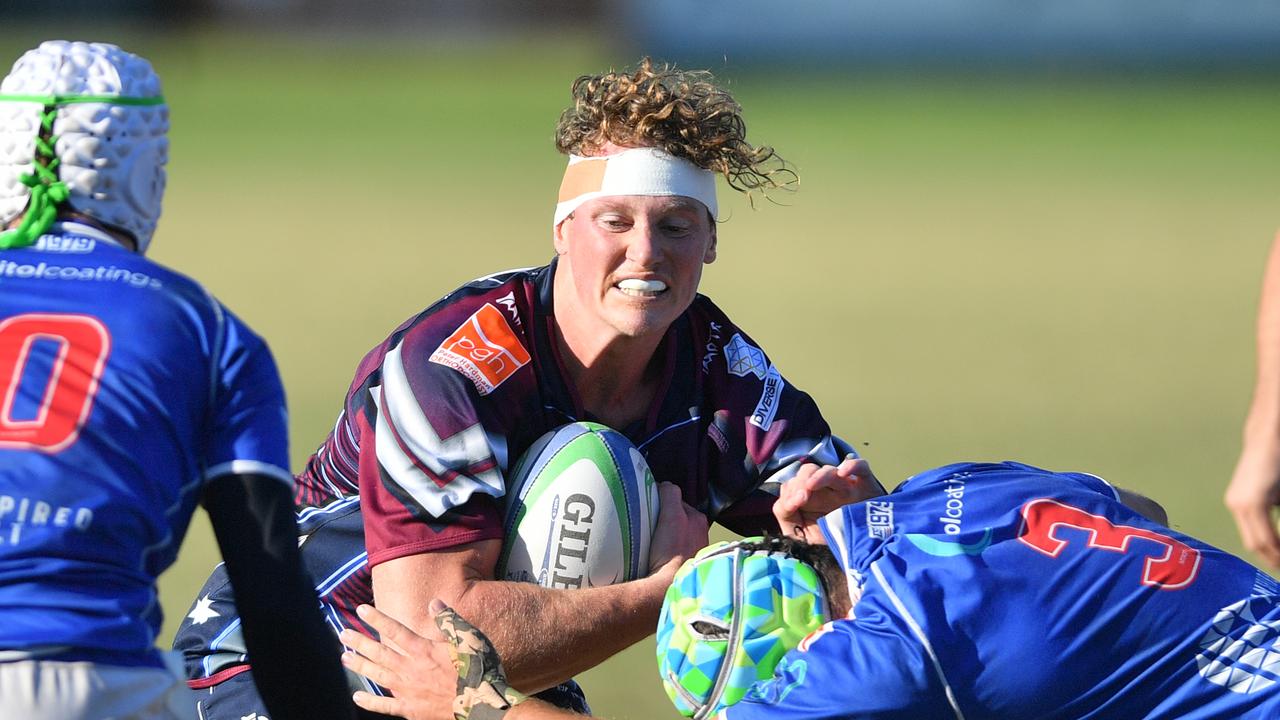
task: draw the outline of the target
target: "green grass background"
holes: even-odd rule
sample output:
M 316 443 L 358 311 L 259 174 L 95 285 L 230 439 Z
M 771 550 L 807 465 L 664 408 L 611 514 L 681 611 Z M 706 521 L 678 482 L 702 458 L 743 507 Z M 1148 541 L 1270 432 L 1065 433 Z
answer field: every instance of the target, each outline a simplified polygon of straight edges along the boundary
M 719 260 L 706 271 L 703 288 L 768 350 L 789 381 L 815 395 L 837 432 L 856 443 L 889 486 L 920 469 L 956 460 L 1013 458 L 1053 468 L 1091 471 L 1160 499 L 1177 528 L 1229 549 L 1241 549 L 1220 497 L 1231 472 L 1252 382 L 1252 333 L 1263 259 L 1280 221 L 1280 83 L 1259 77 L 1080 76 L 1042 72 L 1034 76 L 863 76 L 850 72 L 764 73 L 730 66 L 717 70 L 745 106 L 752 140 L 773 145 L 801 172 L 801 191 L 755 208 L 726 192 Z M 290 396 L 295 469 L 330 429 L 357 360 L 399 322 L 472 276 L 549 259 L 549 221 L 564 160 L 552 149 L 552 129 L 576 75 L 633 62 L 639 54 L 585 42 L 515 38 L 443 42 L 289 37 L 263 33 L 93 33 L 153 58 L 172 109 L 170 185 L 152 256 L 199 278 L 271 342 Z M 618 719 L 670 716 L 647 641 L 584 677 L 596 711 Z M 176 566 L 161 579 L 166 643 L 218 554 L 201 515 Z M 13 30 L 3 42 L 9 58 L 50 32 Z

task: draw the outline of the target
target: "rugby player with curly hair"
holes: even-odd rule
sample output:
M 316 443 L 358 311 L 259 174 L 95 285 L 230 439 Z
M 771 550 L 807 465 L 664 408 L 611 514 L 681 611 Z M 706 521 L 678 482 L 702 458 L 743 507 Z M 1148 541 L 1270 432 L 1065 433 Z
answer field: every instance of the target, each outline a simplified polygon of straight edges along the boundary
M 303 551 L 333 628 L 372 632 L 355 607 L 368 602 L 420 630 L 432 623 L 424 601 L 435 595 L 455 606 L 491 637 L 505 657 L 512 684 L 524 692 L 548 691 L 554 703 L 585 712 L 586 706 L 571 678 L 652 633 L 665 589 L 683 560 L 706 543 L 709 519 L 741 534 L 757 534 L 846 503 L 878 484 L 847 443 L 834 435 L 811 398 L 786 381 L 759 345 L 698 289 L 703 269 L 718 252 L 717 175 L 736 190 L 762 196 L 790 185 L 796 176 L 771 148 L 749 143 L 740 105 L 708 75 L 645 60 L 633 69 L 578 78 L 556 133 L 556 147 L 569 156 L 550 226 L 555 256 L 547 266 L 490 275 L 466 284 L 397 328 L 362 360 L 334 429 L 296 480 Z M 641 450 L 660 485 L 662 508 L 645 579 L 573 590 L 495 578 L 503 535 L 503 499 L 513 464 L 539 436 L 568 422 L 600 422 L 622 432 Z M 207 718 L 238 718 L 260 707 L 241 677 L 254 660 L 237 638 L 232 598 L 219 569 L 199 595 L 219 617 L 191 616 L 174 641 L 187 655 L 190 684 L 208 693 Z M 775 507 L 774 499 L 784 481 L 804 490 L 799 501 Z M 364 680 L 355 680 L 372 693 L 381 690 Z

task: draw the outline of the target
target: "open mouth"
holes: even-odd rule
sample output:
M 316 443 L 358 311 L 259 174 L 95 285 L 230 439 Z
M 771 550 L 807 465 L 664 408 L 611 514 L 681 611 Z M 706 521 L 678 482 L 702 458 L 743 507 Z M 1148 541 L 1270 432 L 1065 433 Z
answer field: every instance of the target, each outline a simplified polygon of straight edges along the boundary
M 633 297 L 656 297 L 666 291 L 667 287 L 666 283 L 656 280 L 645 280 L 633 278 L 629 278 L 619 281 L 615 286 L 624 294 Z

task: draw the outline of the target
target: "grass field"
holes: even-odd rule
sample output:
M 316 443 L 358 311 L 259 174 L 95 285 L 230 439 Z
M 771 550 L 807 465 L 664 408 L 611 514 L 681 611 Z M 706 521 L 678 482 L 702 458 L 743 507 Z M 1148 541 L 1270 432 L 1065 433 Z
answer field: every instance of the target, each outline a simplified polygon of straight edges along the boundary
M 1014 458 L 1052 468 L 1088 470 L 1163 500 L 1177 528 L 1232 550 L 1240 548 L 1220 497 L 1231 470 L 1251 386 L 1254 312 L 1263 257 L 1279 222 L 1280 88 L 1274 81 L 1205 77 L 886 78 L 834 73 L 795 75 L 724 72 L 745 107 L 753 139 L 773 145 L 801 171 L 801 191 L 753 210 L 740 198 L 727 198 L 718 261 L 706 271 L 703 288 L 765 347 L 790 381 L 814 394 L 839 433 L 857 444 L 889 486 L 920 469 L 954 460 Z M 173 119 L 170 188 L 152 256 L 199 278 L 272 343 L 291 398 L 294 465 L 298 466 L 331 426 L 358 358 L 403 319 L 463 281 L 494 270 L 545 262 L 550 257 L 549 222 L 563 162 L 551 145 L 552 129 L 574 76 L 636 59 L 589 45 L 537 41 L 408 45 L 195 34 L 118 40 L 152 58 L 165 81 Z M 631 720 L 670 716 L 647 641 L 584 678 L 597 712 Z M 162 585 L 168 638 L 217 555 L 202 520 Z M 4 42 L 9 57 L 38 38 L 11 32 Z

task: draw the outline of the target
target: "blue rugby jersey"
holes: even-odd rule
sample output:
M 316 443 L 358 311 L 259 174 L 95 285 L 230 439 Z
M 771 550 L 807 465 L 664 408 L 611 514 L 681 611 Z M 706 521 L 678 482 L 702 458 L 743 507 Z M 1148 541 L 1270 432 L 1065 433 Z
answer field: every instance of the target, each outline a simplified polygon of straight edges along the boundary
M 772 680 L 755 685 L 744 701 L 721 712 L 728 720 L 806 718 L 1271 718 L 1280 717 L 1280 585 L 1242 560 L 1147 519 L 1121 504 L 1112 486 L 1090 474 L 1052 472 L 1010 462 L 950 465 L 912 477 L 888 496 L 843 508 L 820 521 L 825 534 L 845 569 L 856 602 L 849 618 L 830 623 L 782 659 Z
M 361 361 L 335 427 L 296 480 L 302 553 L 331 625 L 372 634 L 354 612 L 359 602 L 372 603 L 371 566 L 398 557 L 501 537 L 506 472 L 539 436 L 566 423 L 589 419 L 562 370 L 553 339 L 552 296 L 554 265 L 502 273 L 468 283 L 403 324 Z M 658 352 L 665 384 L 644 420 L 620 429 L 644 454 L 657 480 L 680 484 L 687 502 L 732 529 L 752 535 L 774 524 L 770 509 L 776 487 L 806 461 L 837 463 L 853 449 L 833 434 L 812 399 L 785 380 L 763 351 L 707 298 L 700 295 L 669 330 Z M 234 600 L 223 569 L 218 568 L 200 592 L 173 645 L 185 654 L 191 686 L 204 689 L 247 669 Z
M 205 481 L 226 473 L 260 473 L 289 483 L 285 406 L 280 378 L 266 345 L 197 283 L 116 244 L 109 236 L 85 225 L 62 222 L 31 247 L 0 252 L 0 520 L 0 659 L 38 655 L 130 665 L 160 663 L 152 645 L 162 623 L 155 578 L 174 560 Z

